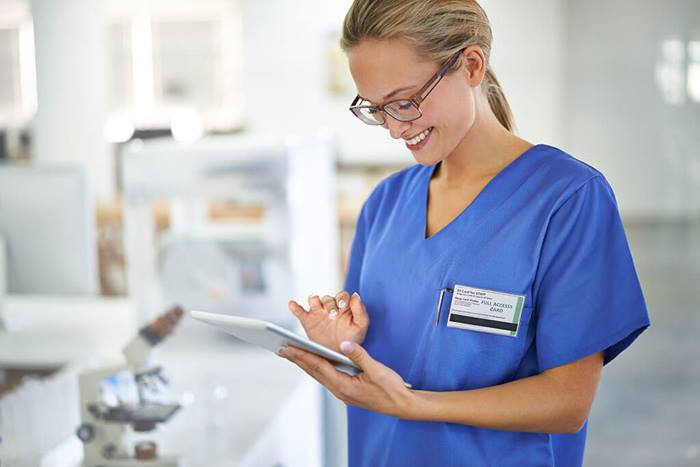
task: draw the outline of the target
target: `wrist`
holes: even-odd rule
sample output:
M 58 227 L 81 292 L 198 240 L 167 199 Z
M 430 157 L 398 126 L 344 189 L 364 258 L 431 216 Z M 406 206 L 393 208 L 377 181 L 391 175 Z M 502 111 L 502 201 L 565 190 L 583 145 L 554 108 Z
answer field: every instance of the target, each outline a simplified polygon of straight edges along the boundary
M 420 420 L 424 419 L 425 409 L 427 401 L 425 396 L 426 392 L 412 389 L 407 389 L 407 393 L 402 406 L 400 418 L 411 420 Z

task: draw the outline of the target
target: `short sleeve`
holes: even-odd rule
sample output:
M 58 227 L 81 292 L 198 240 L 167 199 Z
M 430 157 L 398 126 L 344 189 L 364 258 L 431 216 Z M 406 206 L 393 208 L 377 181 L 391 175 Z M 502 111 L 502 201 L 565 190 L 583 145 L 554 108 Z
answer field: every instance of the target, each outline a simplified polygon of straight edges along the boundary
M 648 312 L 612 189 L 604 178 L 598 175 L 588 180 L 558 208 L 551 217 L 545 234 L 533 291 L 536 323 L 535 337 L 539 366 L 542 371 L 575 361 L 597 352 L 604 351 L 604 363 L 608 363 L 629 346 L 650 324 Z
M 376 188 L 363 205 L 358 218 L 352 243 L 348 265 L 348 270 L 344 286 L 344 290 L 351 294 L 355 292 L 360 293 L 360 280 L 363 260 L 365 251 L 366 243 L 372 223 L 370 212 L 376 201 L 378 190 Z

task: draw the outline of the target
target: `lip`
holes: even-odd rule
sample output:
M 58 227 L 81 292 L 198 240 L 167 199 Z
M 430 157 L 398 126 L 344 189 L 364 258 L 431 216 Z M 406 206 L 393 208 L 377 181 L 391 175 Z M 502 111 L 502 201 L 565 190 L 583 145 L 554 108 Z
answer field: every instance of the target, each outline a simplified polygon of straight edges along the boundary
M 430 131 L 426 137 L 426 138 L 422 140 L 422 141 L 415 145 L 409 145 L 406 141 L 405 143 L 406 147 L 410 150 L 413 151 L 417 151 L 422 149 L 428 142 L 431 139 L 434 128 L 430 130 Z M 413 138 L 408 138 L 411 139 Z

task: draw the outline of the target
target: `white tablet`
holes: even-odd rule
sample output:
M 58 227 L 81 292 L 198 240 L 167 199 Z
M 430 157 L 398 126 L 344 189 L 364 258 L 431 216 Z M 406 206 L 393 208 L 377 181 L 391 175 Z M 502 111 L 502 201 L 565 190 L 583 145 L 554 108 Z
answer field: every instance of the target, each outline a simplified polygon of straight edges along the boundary
M 276 353 L 279 348 L 285 345 L 293 345 L 309 351 L 330 361 L 335 368 L 352 376 L 357 375 L 361 370 L 346 356 L 324 346 L 267 321 L 230 315 L 192 310 L 190 313 L 193 318 L 221 328 L 225 332 L 251 344 L 257 345 Z M 406 387 L 411 387 L 407 382 Z

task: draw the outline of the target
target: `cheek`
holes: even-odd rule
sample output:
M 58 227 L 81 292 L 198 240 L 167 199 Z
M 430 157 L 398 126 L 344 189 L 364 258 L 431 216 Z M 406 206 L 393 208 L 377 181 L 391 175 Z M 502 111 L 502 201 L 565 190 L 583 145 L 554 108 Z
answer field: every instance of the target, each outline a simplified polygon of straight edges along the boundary
M 471 93 L 462 93 L 462 94 L 450 96 L 445 96 L 445 100 L 440 102 L 432 102 L 430 106 L 426 106 L 423 117 L 426 122 L 425 126 L 434 126 L 438 129 L 445 143 L 449 146 L 453 146 L 463 139 L 466 134 L 472 127 L 476 119 L 475 104 L 474 98 Z
M 472 89 L 470 88 L 467 90 L 451 97 L 449 108 L 449 113 L 452 124 L 456 127 L 467 128 L 471 128 L 475 120 L 476 116 L 475 96 Z

